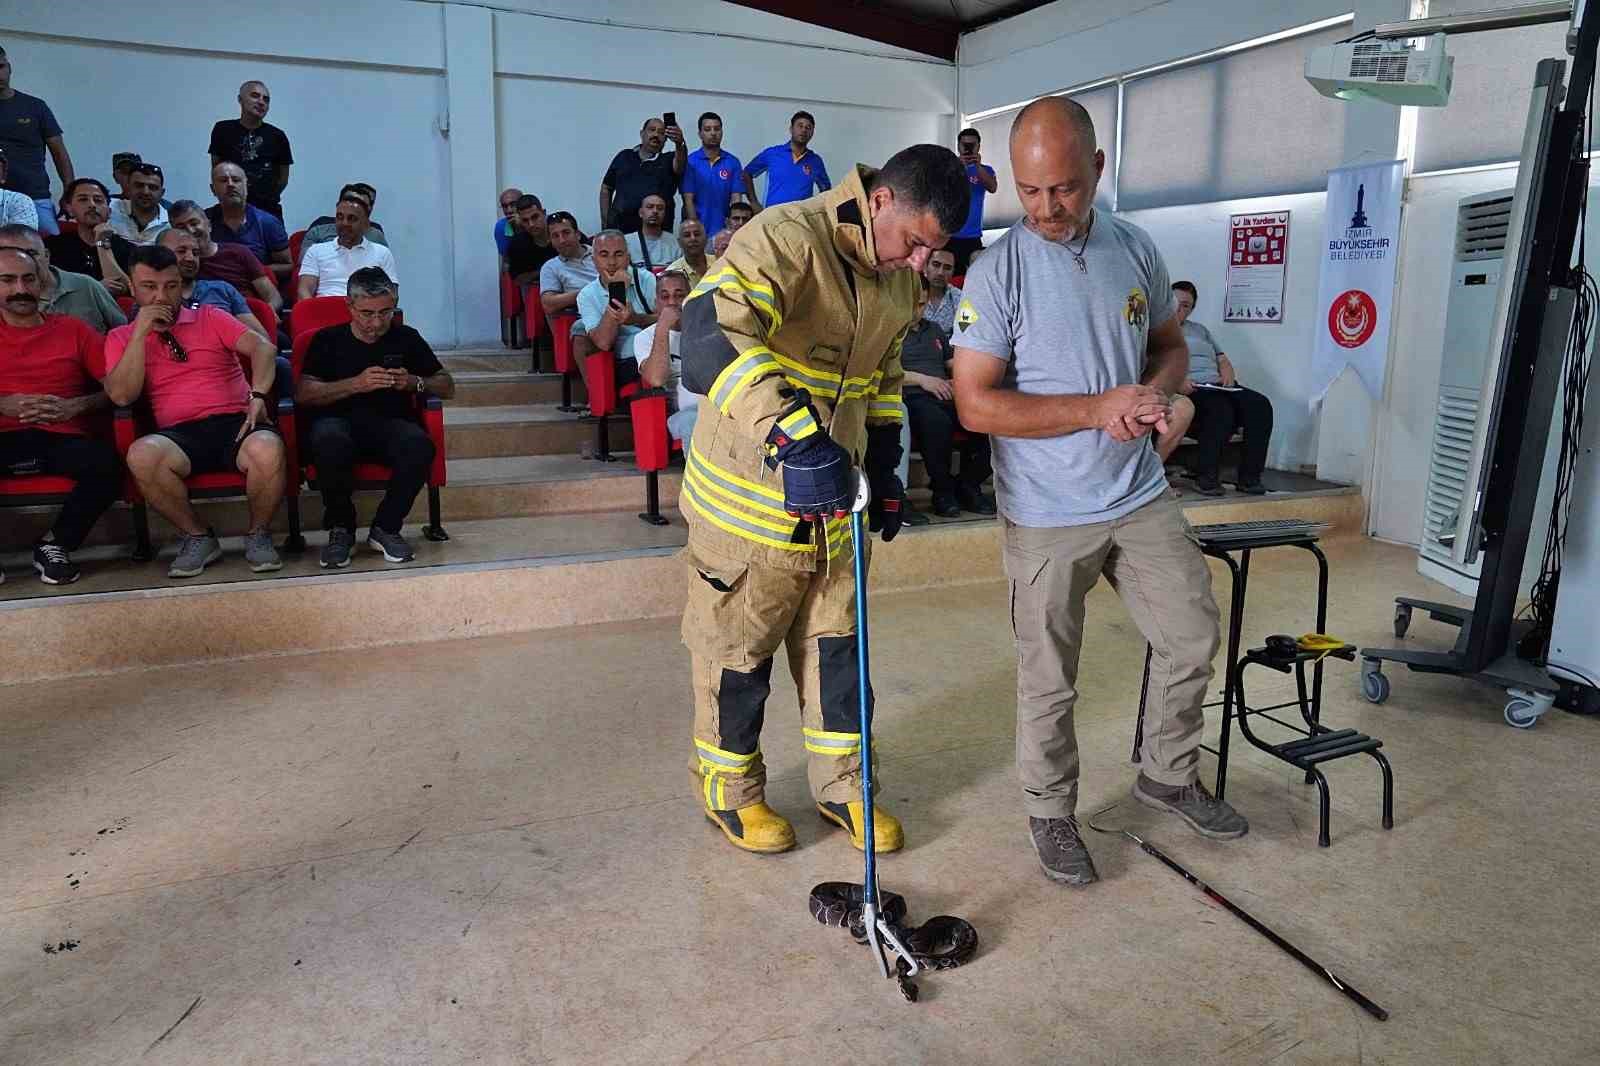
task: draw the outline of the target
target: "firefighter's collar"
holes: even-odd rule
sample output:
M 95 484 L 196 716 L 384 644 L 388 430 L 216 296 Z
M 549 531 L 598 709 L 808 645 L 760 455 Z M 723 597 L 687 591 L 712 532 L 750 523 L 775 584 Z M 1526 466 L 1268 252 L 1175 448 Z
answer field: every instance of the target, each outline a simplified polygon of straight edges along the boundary
M 834 245 L 838 253 L 863 273 L 874 274 L 878 268 L 870 221 L 870 205 L 868 200 L 867 185 L 875 173 L 875 169 L 858 164 L 841 184 L 825 196 L 833 218 L 832 232 Z

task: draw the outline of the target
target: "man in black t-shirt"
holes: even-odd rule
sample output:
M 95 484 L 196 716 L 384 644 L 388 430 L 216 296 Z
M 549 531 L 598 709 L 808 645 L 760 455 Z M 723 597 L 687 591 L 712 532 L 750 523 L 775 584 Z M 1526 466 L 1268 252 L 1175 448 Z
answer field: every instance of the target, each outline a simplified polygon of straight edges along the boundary
M 297 385 L 296 402 L 309 409 L 312 419 L 308 445 L 324 504 L 324 523 L 330 535 L 319 562 L 324 569 L 348 567 L 355 540 L 354 469 L 358 460 L 379 461 L 393 470 L 385 495 L 374 515 L 366 543 L 390 562 L 409 562 L 415 555 L 401 534 L 404 520 L 426 480 L 435 457 L 434 445 L 414 414 L 419 396 L 452 397 L 455 384 L 424 339 L 411 327 L 394 324 L 398 287 L 380 267 L 355 270 L 348 280 L 347 299 L 352 318 L 349 324 L 325 328 L 313 337 Z
M 506 268 L 518 285 L 524 289 L 538 282 L 540 269 L 544 263 L 556 257 L 557 253 L 549 238 L 547 221 L 542 204 L 535 195 L 522 195 L 516 203 L 515 232 L 508 243 L 505 254 Z
M 636 232 L 641 224 L 639 210 L 648 194 L 661 195 L 668 205 L 663 229 L 673 231 L 674 202 L 684 170 L 686 155 L 683 133 L 678 126 L 667 127 L 661 118 L 650 118 L 641 128 L 639 145 L 621 150 L 616 154 L 602 179 L 599 195 L 601 229 L 616 228 L 626 234 Z M 670 152 L 662 151 L 668 138 L 674 142 L 676 150 Z
M 136 245 L 112 231 L 110 225 L 110 203 L 108 189 L 94 178 L 78 178 L 71 182 L 64 197 L 67 211 L 72 221 L 60 233 L 45 240 L 53 265 L 63 271 L 85 274 L 103 283 L 114 296 L 132 295 L 127 274 L 130 255 Z
M 248 203 L 283 220 L 281 196 L 288 183 L 293 158 L 290 143 L 284 131 L 264 120 L 270 106 L 270 92 L 261 81 L 247 81 L 239 89 L 240 118 L 217 121 L 212 130 L 209 149 L 212 167 L 222 162 L 235 163 L 245 171 L 248 187 Z

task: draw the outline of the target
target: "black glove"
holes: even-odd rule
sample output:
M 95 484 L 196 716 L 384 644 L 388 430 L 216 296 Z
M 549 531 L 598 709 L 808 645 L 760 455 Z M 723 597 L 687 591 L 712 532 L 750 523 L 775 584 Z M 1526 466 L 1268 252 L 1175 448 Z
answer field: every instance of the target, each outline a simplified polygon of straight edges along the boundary
M 871 490 L 871 499 L 868 509 L 869 531 L 882 533 L 882 539 L 886 542 L 892 541 L 902 527 L 905 490 L 897 472 L 901 456 L 900 429 L 894 426 L 869 427 L 865 467 Z
M 808 392 L 799 389 L 794 404 L 777 419 L 766 440 L 767 463 L 770 468 L 781 468 L 784 485 L 784 507 L 789 514 L 809 521 L 828 516 L 843 517 L 849 513 L 855 496 L 850 455 L 826 433 Z

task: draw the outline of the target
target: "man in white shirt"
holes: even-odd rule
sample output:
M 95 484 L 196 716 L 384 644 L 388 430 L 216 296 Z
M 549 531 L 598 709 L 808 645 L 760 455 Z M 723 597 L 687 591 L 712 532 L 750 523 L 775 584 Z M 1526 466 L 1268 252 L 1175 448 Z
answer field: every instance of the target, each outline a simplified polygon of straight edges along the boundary
M 681 308 L 690 291 L 689 278 L 679 270 L 669 269 L 657 279 L 656 291 L 657 321 L 639 332 L 633 339 L 631 354 L 638 367 L 638 376 L 650 388 L 666 388 L 669 392 L 669 404 L 674 412 L 668 418 L 668 430 L 676 440 L 689 440 L 693 430 L 699 396 L 685 389 L 681 384 L 679 360 L 680 331 L 679 327 Z
M 394 258 L 389 248 L 370 241 L 366 237 L 370 215 L 370 204 L 358 195 L 348 194 L 339 200 L 335 212 L 336 240 L 307 246 L 303 249 L 297 296 L 304 300 L 318 295 L 347 296 L 347 280 L 357 270 L 367 267 L 379 267 L 398 285 L 398 278 Z
M 168 213 L 161 203 L 164 192 L 164 176 L 161 168 L 155 164 L 142 161 L 132 166 L 128 180 L 129 198 L 111 200 L 109 223 L 113 232 L 136 244 L 153 244 L 170 226 Z
M 626 237 L 630 261 L 635 265 L 654 272 L 660 271 L 682 255 L 682 249 L 673 234 L 664 228 L 667 206 L 665 199 L 656 193 L 645 197 L 639 210 L 640 228 Z
M 23 193 L 3 188 L 8 176 L 8 162 L 4 150 L 0 148 L 0 225 L 19 224 L 27 226 L 35 230 L 39 229 L 39 215 L 35 201 Z

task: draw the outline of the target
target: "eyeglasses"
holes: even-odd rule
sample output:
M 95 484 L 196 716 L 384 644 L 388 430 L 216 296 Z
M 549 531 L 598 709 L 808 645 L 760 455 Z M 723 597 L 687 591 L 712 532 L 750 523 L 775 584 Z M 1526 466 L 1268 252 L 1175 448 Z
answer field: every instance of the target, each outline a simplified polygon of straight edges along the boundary
M 354 318 L 364 322 L 372 322 L 393 317 L 398 308 L 392 307 L 373 310 L 356 310 L 352 312 Z

